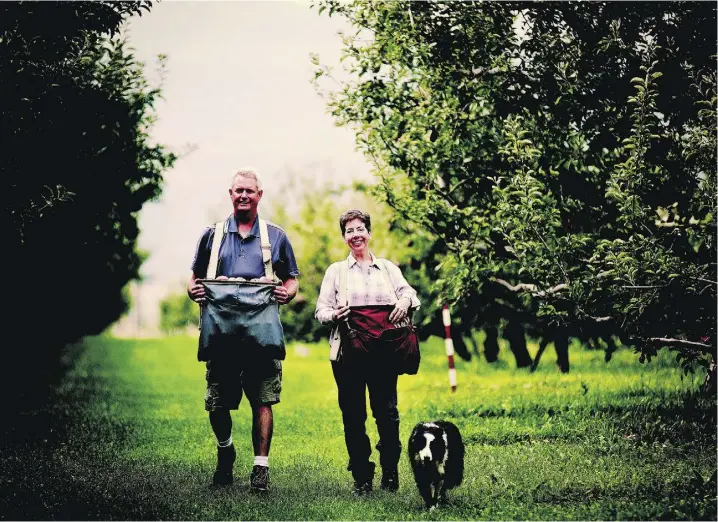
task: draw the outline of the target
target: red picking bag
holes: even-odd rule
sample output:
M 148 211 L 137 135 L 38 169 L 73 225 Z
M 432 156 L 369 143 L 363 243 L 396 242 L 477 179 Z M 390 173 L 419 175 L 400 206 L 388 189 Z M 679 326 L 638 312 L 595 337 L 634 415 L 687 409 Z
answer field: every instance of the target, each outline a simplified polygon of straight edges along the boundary
M 398 323 L 391 323 L 388 318 L 394 307 L 390 305 L 381 306 L 363 306 L 351 307 L 351 311 L 346 324 L 346 328 L 342 335 L 345 340 L 343 354 L 347 361 L 362 362 L 387 362 L 393 366 L 398 374 L 416 374 L 419 368 L 420 356 L 418 340 L 414 325 L 409 317 Z

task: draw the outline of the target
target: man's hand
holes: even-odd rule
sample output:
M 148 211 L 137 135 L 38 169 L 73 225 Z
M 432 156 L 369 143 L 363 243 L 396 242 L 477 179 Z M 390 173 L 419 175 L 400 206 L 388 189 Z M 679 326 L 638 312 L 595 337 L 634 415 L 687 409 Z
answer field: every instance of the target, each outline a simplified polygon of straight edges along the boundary
M 408 310 L 411 304 L 410 298 L 402 297 L 404 298 L 399 299 L 395 305 L 395 307 L 392 311 L 389 316 L 389 322 L 396 323 L 406 318 L 408 314 Z
M 289 277 L 289 278 L 285 280 L 281 286 L 274 288 L 273 292 L 277 300 L 281 304 L 286 304 L 290 302 L 297 294 L 299 285 L 297 279 L 293 277 Z
M 274 288 L 273 293 L 277 300 L 281 304 L 287 304 L 293 299 L 294 295 L 290 295 L 287 289 L 282 285 L 281 285 Z
M 188 294 L 191 299 L 201 305 L 206 302 L 206 294 L 204 285 L 195 282 L 189 286 L 188 290 Z

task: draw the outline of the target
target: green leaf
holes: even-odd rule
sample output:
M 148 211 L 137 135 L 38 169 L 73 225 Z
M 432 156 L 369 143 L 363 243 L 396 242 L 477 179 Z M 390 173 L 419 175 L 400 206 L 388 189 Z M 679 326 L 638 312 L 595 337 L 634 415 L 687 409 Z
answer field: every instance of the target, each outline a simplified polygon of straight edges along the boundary
M 667 222 L 670 215 L 669 211 L 665 208 L 660 206 L 656 209 L 656 213 L 659 217 L 661 221 L 666 222 Z

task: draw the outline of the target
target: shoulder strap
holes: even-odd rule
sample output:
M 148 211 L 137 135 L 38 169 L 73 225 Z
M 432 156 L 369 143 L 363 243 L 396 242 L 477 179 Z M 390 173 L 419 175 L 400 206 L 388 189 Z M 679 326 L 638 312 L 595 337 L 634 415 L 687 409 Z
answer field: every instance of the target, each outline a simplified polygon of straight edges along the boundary
M 394 294 L 395 301 L 398 301 L 398 297 L 396 293 L 396 289 L 391 280 L 384 260 L 377 259 L 380 270 L 387 284 L 392 290 L 393 296 Z
M 339 282 L 338 295 L 338 304 L 345 307 L 348 303 L 348 260 L 340 264 Z
M 215 279 L 218 265 L 219 249 L 222 242 L 227 224 L 227 221 L 215 223 L 215 230 L 209 262 L 206 277 L 208 279 Z
M 267 224 L 265 220 L 261 218 L 258 218 L 262 253 L 265 276 L 270 280 L 274 280 L 274 274 L 272 265 L 271 246 L 269 239 Z
M 348 261 L 340 262 L 339 271 L 338 304 L 344 306 L 348 304 L 348 291 L 347 287 L 348 273 Z M 341 330 L 338 324 L 333 327 L 333 328 L 330 334 L 330 360 L 335 361 L 338 359 L 339 353 L 341 346 Z

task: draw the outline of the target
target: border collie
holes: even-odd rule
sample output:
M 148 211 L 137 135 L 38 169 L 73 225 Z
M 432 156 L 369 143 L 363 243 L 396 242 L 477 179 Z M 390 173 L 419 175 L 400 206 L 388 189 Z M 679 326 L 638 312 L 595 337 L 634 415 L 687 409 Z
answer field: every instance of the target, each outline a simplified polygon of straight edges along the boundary
M 417 486 L 426 506 L 430 510 L 435 509 L 439 503 L 446 501 L 446 491 L 460 485 L 463 479 L 464 463 L 464 445 L 458 428 L 452 422 L 440 421 L 418 423 L 414 428 L 409 439 L 408 453 Z

